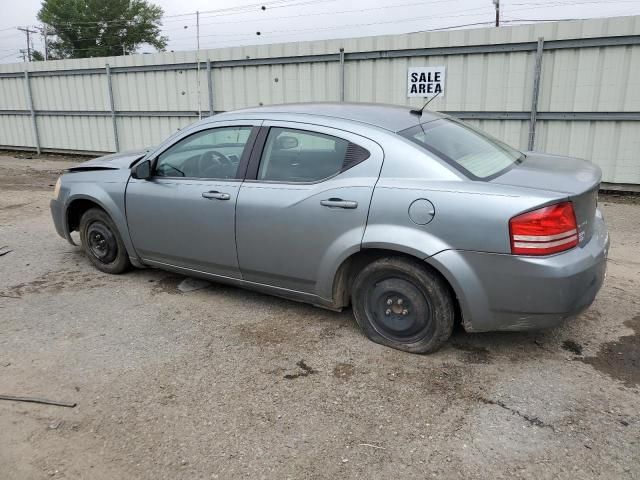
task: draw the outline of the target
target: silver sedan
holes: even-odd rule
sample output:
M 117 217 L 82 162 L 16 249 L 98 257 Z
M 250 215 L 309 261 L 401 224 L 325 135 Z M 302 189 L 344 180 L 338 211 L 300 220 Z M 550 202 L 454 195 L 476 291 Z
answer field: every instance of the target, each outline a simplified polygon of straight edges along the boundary
M 588 161 L 516 150 L 474 128 L 444 114 L 411 111 L 405 107 L 357 104 L 297 104 L 247 109 L 216 115 L 195 123 L 177 133 L 153 150 L 105 156 L 71 168 L 58 180 L 51 209 L 57 232 L 72 243 L 71 231 L 79 231 L 82 246 L 91 262 L 101 271 L 120 274 L 132 266 L 159 268 L 257 290 L 335 310 L 351 307 L 361 329 L 372 341 L 409 352 L 424 353 L 436 350 L 448 339 L 457 320 L 469 331 L 518 330 L 551 326 L 591 305 L 604 279 L 609 237 L 596 203 L 602 172 Z

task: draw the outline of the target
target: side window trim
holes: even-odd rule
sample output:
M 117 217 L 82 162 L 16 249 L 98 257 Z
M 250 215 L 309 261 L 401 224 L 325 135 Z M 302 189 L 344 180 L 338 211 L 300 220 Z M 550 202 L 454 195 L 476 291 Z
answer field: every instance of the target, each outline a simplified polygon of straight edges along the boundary
M 371 154 L 369 150 L 357 144 L 338 135 L 315 131 L 307 128 L 293 127 L 285 127 L 277 125 L 270 125 L 266 126 L 261 126 L 249 160 L 249 165 L 245 177 L 245 181 L 276 184 L 309 185 L 322 183 L 331 179 L 352 168 L 362 162 L 370 158 Z M 287 128 L 303 132 L 308 132 L 312 134 L 321 134 L 331 136 L 346 141 L 349 145 L 366 152 L 366 156 L 352 163 L 345 167 L 344 163 L 342 168 L 334 174 L 319 180 L 304 182 L 296 182 L 276 180 L 258 180 L 257 177 L 259 171 L 260 165 L 263 160 L 264 148 L 266 147 L 267 139 L 272 128 Z
M 257 175 L 266 141 L 271 127 L 267 126 L 261 126 L 258 133 L 249 158 L 245 178 L 246 181 L 257 181 Z
M 249 163 L 251 153 L 256 143 L 256 138 L 262 127 L 256 125 L 244 124 L 233 124 L 229 125 L 222 125 L 199 129 L 188 134 L 169 145 L 161 151 L 154 154 L 151 163 L 152 179 L 183 180 L 214 180 L 220 182 L 235 182 L 243 180 Z M 242 156 L 239 162 L 236 174 L 233 178 L 216 178 L 194 177 L 172 176 L 159 176 L 155 175 L 156 166 L 160 156 L 177 144 L 193 136 L 206 131 L 215 130 L 225 128 L 252 128 L 244 148 Z

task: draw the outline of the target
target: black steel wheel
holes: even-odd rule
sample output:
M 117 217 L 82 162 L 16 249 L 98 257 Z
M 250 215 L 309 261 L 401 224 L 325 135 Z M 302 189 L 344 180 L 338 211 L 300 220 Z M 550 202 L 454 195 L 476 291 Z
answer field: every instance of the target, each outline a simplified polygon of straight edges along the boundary
M 106 225 L 100 221 L 93 221 L 87 228 L 87 239 L 89 250 L 100 262 L 108 264 L 112 262 L 117 257 L 118 251 L 118 245 L 115 237 L 111 230 Z
M 89 259 L 96 268 L 106 273 L 118 274 L 124 272 L 131 266 L 126 249 L 114 224 L 110 217 L 102 210 L 97 208 L 93 208 L 84 213 L 81 219 L 79 228 L 81 238 L 82 246 Z
M 377 260 L 368 265 L 357 275 L 352 288 L 352 301 L 355 318 L 367 336 L 375 342 L 412 353 L 427 353 L 437 350 L 451 335 L 454 322 L 454 303 L 448 287 L 442 278 L 427 267 L 409 259 L 392 257 Z

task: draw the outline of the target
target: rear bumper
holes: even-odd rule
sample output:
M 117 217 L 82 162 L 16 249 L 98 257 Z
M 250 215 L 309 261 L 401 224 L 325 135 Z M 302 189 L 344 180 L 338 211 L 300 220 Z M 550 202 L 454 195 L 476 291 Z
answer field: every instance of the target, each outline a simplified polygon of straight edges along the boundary
M 593 235 L 589 242 L 564 253 L 543 257 L 535 257 L 448 250 L 426 260 L 444 273 L 454 288 L 460 302 L 465 328 L 470 331 L 521 330 L 543 328 L 553 326 L 565 319 L 577 315 L 591 305 L 605 278 L 609 239 L 608 231 L 602 217 L 598 214 L 595 220 Z

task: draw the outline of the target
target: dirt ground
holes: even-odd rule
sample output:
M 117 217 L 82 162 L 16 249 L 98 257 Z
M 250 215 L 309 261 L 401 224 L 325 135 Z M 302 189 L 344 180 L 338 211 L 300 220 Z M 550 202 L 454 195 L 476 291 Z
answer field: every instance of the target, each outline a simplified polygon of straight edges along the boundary
M 112 277 L 94 270 L 78 249 L 56 236 L 47 207 L 57 175 L 73 161 L 60 157 L 20 158 L 0 156 L 0 248 L 0 281 L 0 394 L 38 397 L 77 402 L 75 409 L 0 400 L 0 479 L 70 478 L 75 479 L 223 479 L 418 478 L 513 479 L 640 478 L 640 205 L 635 197 L 601 196 L 600 204 L 611 231 L 612 242 L 607 280 L 594 305 L 580 317 L 552 330 L 531 333 L 467 334 L 459 329 L 441 352 L 428 356 L 409 355 L 371 343 L 359 332 L 349 311 L 341 314 L 217 284 L 184 294 L 176 288 L 183 278 L 156 270 L 139 270 Z

